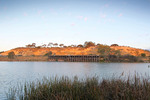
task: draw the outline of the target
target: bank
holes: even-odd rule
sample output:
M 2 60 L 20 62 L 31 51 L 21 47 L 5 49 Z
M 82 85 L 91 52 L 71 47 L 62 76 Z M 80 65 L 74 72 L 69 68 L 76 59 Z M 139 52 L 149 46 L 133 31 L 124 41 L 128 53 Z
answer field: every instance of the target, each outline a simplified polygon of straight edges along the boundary
M 108 57 L 93 55 L 59 55 L 43 56 L 36 56 L 32 55 L 34 56 L 14 56 L 13 60 L 11 57 L 11 59 L 7 56 L 0 56 L 0 61 L 42 61 L 57 62 L 142 62 L 149 63 L 150 61 L 150 57 L 141 57 L 131 56 L 129 55 L 117 57 L 117 56 L 112 55 L 106 56 Z

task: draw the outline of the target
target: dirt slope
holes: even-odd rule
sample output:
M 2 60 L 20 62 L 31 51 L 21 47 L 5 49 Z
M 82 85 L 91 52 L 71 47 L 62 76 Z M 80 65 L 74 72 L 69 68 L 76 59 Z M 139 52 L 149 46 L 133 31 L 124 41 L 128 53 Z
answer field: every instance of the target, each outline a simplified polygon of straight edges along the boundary
M 3 53 L 0 54 L 3 55 L 8 55 L 9 52 L 13 51 L 15 54 L 16 55 L 28 56 L 35 55 L 45 55 L 47 52 L 52 51 L 53 54 L 58 55 L 82 55 L 97 54 L 97 50 L 96 46 L 92 47 L 86 48 L 75 47 L 59 48 L 61 47 L 45 48 L 17 48 L 7 51 Z M 109 48 L 113 49 L 122 51 L 121 52 L 121 55 L 125 55 L 128 54 L 136 56 L 140 56 L 142 54 L 140 53 L 144 53 L 147 55 L 145 56 L 150 56 L 150 52 L 148 51 L 147 51 L 140 49 L 133 48 L 125 46 L 112 46 Z
M 120 50 L 122 55 L 131 54 L 129 55 L 139 56 L 142 54 L 140 53 L 144 53 L 147 55 L 145 56 L 150 56 L 150 51 L 146 51 L 142 49 L 139 49 L 125 46 L 111 46 L 111 48 L 116 50 Z

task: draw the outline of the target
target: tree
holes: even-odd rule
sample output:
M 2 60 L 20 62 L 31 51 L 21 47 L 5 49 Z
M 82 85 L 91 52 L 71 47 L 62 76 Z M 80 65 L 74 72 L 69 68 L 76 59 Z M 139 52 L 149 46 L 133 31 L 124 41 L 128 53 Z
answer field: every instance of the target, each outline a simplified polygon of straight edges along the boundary
M 117 56 L 121 56 L 121 51 L 119 50 L 115 50 L 115 55 Z
M 36 43 L 34 43 L 26 45 L 26 48 L 35 48 L 36 47 Z
M 51 47 L 52 47 L 53 43 L 51 42 L 47 45 Z
M 44 55 L 46 56 L 51 56 L 52 55 L 52 51 L 49 51 L 49 52 Z
M 60 47 L 63 47 L 65 45 L 63 44 L 59 44 Z
M 25 48 L 31 48 L 33 46 L 29 44 L 25 46 L 27 47 Z
M 146 57 L 146 54 L 145 53 L 141 53 L 142 58 L 143 57 Z
M 38 46 L 35 48 L 42 48 L 42 46 Z
M 104 56 L 110 54 L 111 48 L 109 46 L 105 45 L 99 45 L 98 47 L 98 51 L 97 51 L 99 54 Z
M 36 47 L 36 43 L 32 43 L 32 47 L 35 48 Z
M 101 45 L 102 44 L 98 43 L 97 46 Z
M 84 47 L 82 46 L 84 45 L 81 44 L 77 45 L 77 47 Z
M 118 62 L 119 60 L 120 55 L 121 57 L 121 51 L 119 50 L 115 50 L 114 52 L 116 57 L 117 57 Z
M 74 47 L 76 46 L 72 44 L 72 45 L 69 46 Z
M 42 47 L 46 47 L 46 44 L 43 44 Z
M 113 44 L 110 46 L 120 46 L 117 44 Z
M 90 41 L 88 42 L 87 40 L 84 44 L 84 47 L 87 48 L 92 46 L 96 46 L 94 45 L 96 44 Z
M 14 59 L 15 55 L 15 53 L 13 52 L 9 52 L 8 55 L 9 60 L 10 59 Z
M 105 60 L 109 60 L 108 57 L 109 54 L 110 56 L 111 52 L 111 48 L 109 46 L 105 45 L 100 45 L 99 44 L 98 49 L 97 51 L 99 55 L 103 56 Z
M 52 44 L 56 47 L 57 45 L 58 47 L 58 43 L 57 43 Z

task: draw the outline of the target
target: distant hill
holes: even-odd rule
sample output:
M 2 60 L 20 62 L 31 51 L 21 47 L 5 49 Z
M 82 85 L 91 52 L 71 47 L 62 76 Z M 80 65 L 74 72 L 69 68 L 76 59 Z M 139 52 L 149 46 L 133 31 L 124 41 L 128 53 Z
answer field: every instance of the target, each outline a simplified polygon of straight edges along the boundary
M 9 50 L 5 52 L 1 53 L 1 55 L 8 55 L 8 53 L 13 51 L 15 54 L 16 55 L 28 56 L 39 55 L 44 55 L 50 51 L 54 54 L 52 55 L 92 55 L 90 54 L 94 55 L 98 55 L 97 50 L 98 46 L 93 46 L 85 48 L 83 47 L 53 47 L 49 48 L 45 47 L 39 48 L 27 48 L 25 47 L 17 48 L 10 50 Z M 147 54 L 146 55 L 146 56 L 150 56 L 150 51 L 145 50 L 141 49 L 134 48 L 126 46 L 108 46 L 113 50 L 120 50 L 120 54 L 123 55 L 128 55 L 139 56 L 143 53 Z

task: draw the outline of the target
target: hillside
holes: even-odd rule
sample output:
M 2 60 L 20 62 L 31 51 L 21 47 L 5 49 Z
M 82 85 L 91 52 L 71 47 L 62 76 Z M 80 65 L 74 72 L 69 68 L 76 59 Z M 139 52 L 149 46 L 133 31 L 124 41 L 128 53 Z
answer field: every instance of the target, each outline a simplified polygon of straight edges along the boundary
M 98 55 L 97 50 L 97 46 L 92 46 L 87 48 L 79 47 L 64 47 L 66 48 L 61 47 L 57 47 L 45 48 L 47 47 L 39 48 L 27 48 L 23 47 L 21 48 L 17 48 L 7 51 L 3 53 L 0 54 L 4 56 L 8 55 L 8 53 L 13 51 L 15 54 L 16 55 L 29 56 L 36 55 L 34 56 L 44 55 L 50 51 L 52 51 L 53 54 L 58 55 L 87 55 L 91 54 Z M 109 47 L 113 50 L 120 50 L 121 55 L 130 55 L 139 56 L 142 54 L 140 53 L 144 53 L 147 55 L 145 56 L 150 56 L 150 51 L 146 51 L 141 49 L 131 48 L 133 47 L 121 46 L 111 46 Z

